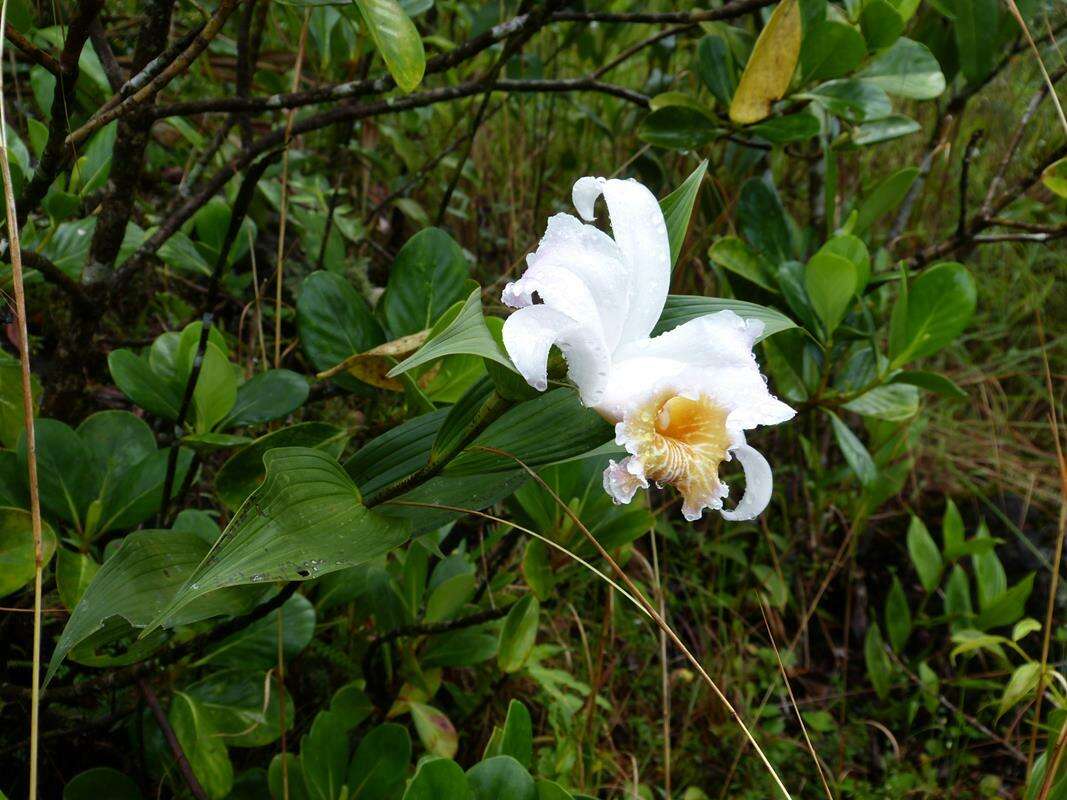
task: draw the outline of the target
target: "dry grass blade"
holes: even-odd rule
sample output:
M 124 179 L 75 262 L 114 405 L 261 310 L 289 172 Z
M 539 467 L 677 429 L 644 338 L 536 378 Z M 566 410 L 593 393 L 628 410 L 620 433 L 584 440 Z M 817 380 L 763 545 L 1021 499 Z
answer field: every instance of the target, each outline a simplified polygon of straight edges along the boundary
M 810 738 L 806 725 L 802 716 L 783 661 L 771 628 L 764 603 L 762 598 L 757 591 L 756 595 L 759 602 L 764 623 L 778 663 L 780 672 L 799 723 L 808 749 L 818 771 L 824 789 L 829 800 L 834 800 L 834 796 L 829 786 L 823 766 Z
M 1057 111 L 1058 116 L 1065 133 L 1067 133 L 1067 117 L 1058 97 L 1054 84 L 1048 72 L 1035 42 L 1019 10 L 1015 0 L 1006 0 L 1012 14 L 1018 23 L 1037 61 L 1039 68 L 1048 87 L 1051 98 Z
M 3 73 L 0 69 L 0 172 L 3 184 L 15 305 L 21 373 L 22 395 L 27 461 L 28 482 L 34 552 L 34 567 L 33 654 L 31 695 L 29 773 L 29 797 L 33 800 L 37 797 L 40 690 L 42 593 L 43 548 L 41 515 L 37 475 L 36 450 L 26 309 L 18 222 L 9 163 Z M 7 1 L 0 2 L 0 31 L 6 26 Z M 3 60 L 4 39 L 0 36 L 0 64 Z
M 282 354 L 281 317 L 287 213 L 289 190 L 289 145 L 296 112 L 295 108 L 288 111 L 284 135 L 284 150 L 280 190 L 279 227 L 276 261 L 274 339 L 274 368 L 280 368 Z M 294 93 L 299 87 L 306 48 L 310 16 L 310 8 L 305 13 L 301 30 L 292 86 Z
M 644 596 L 622 568 L 592 534 L 577 515 L 537 473 L 516 456 L 505 451 L 489 447 L 474 448 L 512 459 L 546 491 L 577 527 L 602 558 L 610 565 L 615 573 L 633 594 L 640 600 L 645 612 L 684 655 L 698 672 L 730 714 L 756 752 L 775 784 L 788 800 L 792 797 L 782 780 L 739 713 L 688 647 L 667 623 L 655 608 Z

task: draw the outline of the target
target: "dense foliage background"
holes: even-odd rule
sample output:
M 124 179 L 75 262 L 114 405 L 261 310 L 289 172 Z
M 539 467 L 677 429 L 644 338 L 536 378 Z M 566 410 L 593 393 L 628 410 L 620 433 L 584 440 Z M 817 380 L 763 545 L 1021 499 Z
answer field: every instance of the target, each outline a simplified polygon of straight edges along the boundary
M 1067 690 L 1060 564 L 1067 479 L 1059 429 L 1065 381 L 1067 136 L 1047 85 L 1062 84 L 1067 8 L 1055 0 L 736 0 L 699 10 L 658 3 L 419 0 L 142 2 L 8 0 L 3 107 L 27 298 L 42 529 L 43 663 L 33 661 L 35 550 L 15 311 L 8 312 L 0 366 L 0 796 L 26 796 L 32 760 L 40 798 L 549 799 L 564 798 L 767 798 L 781 791 L 730 713 L 675 643 L 604 578 L 633 583 L 722 689 L 793 797 L 1067 798 Z M 501 295 L 581 175 L 637 177 L 662 199 L 676 268 L 660 330 L 724 307 L 767 324 L 758 355 L 774 392 L 800 411 L 794 421 L 751 436 L 776 468 L 772 506 L 754 523 L 683 522 L 674 490 L 655 488 L 616 508 L 600 486 L 613 431 L 579 402 L 559 363 L 548 393 L 529 391 L 500 349 Z M 31 675 L 49 675 L 31 748 Z

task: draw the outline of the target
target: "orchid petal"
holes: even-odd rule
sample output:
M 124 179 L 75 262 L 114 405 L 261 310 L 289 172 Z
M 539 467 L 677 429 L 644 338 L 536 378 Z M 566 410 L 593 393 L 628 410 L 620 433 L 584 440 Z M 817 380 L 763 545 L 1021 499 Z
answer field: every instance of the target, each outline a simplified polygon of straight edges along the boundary
M 730 450 L 732 454 L 736 455 L 743 468 L 746 480 L 746 492 L 733 510 L 722 509 L 720 512 L 725 519 L 732 521 L 743 521 L 755 518 L 766 508 L 772 495 L 773 481 L 771 468 L 763 455 L 747 444 L 742 444 Z
M 666 224 L 658 202 L 653 194 L 638 181 L 585 177 L 576 182 L 571 193 L 574 203 L 583 218 L 592 220 L 596 197 L 603 194 L 608 208 L 614 240 L 626 260 L 629 304 L 620 342 L 626 342 L 647 337 L 660 317 L 668 292 L 671 272 L 670 247 Z
M 533 304 L 533 292 L 537 293 L 543 302 L 577 320 L 598 325 L 608 350 L 613 350 L 618 342 L 628 307 L 628 290 L 623 256 L 614 241 L 603 232 L 567 214 L 558 214 L 549 219 L 547 230 L 536 251 L 528 257 L 528 268 L 520 279 L 506 286 L 502 296 L 504 303 L 516 308 Z
M 631 456 L 618 463 L 611 459 L 603 474 L 603 485 L 605 490 L 612 498 L 615 504 L 627 504 L 632 501 L 638 489 L 647 489 L 649 484 L 639 460 Z
M 547 389 L 547 360 L 552 345 L 558 346 L 567 360 L 570 377 L 579 388 L 582 400 L 588 405 L 596 403 L 602 393 L 610 366 L 610 356 L 598 331 L 546 305 L 531 305 L 516 311 L 504 322 L 503 339 L 505 347 L 515 366 L 529 384 L 539 391 Z
M 761 425 L 777 424 L 793 418 L 795 411 L 771 395 L 752 351 L 753 343 L 762 331 L 761 322 L 743 319 L 730 310 L 695 319 L 657 337 L 629 343 L 616 352 L 611 378 L 597 409 L 606 416 L 618 420 L 646 397 L 669 389 L 687 397 L 708 396 L 728 412 L 727 427 L 735 433 Z M 640 385 L 644 392 L 634 391 Z

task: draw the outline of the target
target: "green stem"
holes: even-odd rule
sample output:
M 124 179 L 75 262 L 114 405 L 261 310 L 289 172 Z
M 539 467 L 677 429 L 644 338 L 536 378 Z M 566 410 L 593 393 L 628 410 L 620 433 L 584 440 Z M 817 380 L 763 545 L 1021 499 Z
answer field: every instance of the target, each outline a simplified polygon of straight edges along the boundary
M 424 466 L 407 476 L 389 484 L 366 498 L 364 504 L 369 508 L 399 497 L 414 487 L 439 474 L 453 458 L 457 456 L 481 434 L 485 429 L 511 406 L 511 402 L 502 397 L 498 392 L 494 391 L 487 398 L 478 412 L 467 425 L 461 436 L 455 438 L 449 446 L 441 451 L 433 452 Z

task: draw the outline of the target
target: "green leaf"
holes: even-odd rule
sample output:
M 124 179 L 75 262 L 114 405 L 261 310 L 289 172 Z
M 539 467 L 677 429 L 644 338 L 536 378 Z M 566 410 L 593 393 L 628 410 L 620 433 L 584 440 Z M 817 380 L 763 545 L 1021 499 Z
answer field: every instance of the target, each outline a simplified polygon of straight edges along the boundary
M 948 377 L 937 373 L 922 371 L 902 371 L 893 376 L 890 382 L 917 386 L 928 391 L 947 397 L 961 399 L 967 398 L 968 394 Z
M 716 138 L 720 130 L 715 121 L 702 111 L 687 106 L 673 105 L 660 108 L 650 113 L 641 123 L 638 129 L 638 135 L 641 140 L 657 147 L 680 150 L 691 150 L 699 148 Z
M 897 335 L 891 338 L 891 343 L 896 342 L 896 347 L 890 346 L 890 356 L 894 364 L 899 365 L 918 358 L 933 354 L 957 338 L 970 321 L 976 306 L 976 289 L 971 273 L 962 265 L 951 261 L 931 266 L 909 285 L 904 312 L 898 321 L 894 319 L 894 327 L 899 327 Z
M 720 35 L 705 35 L 697 45 L 696 70 L 700 78 L 718 102 L 724 107 L 728 107 L 736 89 L 738 79 L 734 59 L 727 43 Z
M 9 448 L 15 447 L 24 428 L 24 420 L 21 367 L 17 360 L 0 357 L 0 409 L 0 443 Z M 31 375 L 31 391 L 34 416 L 37 412 L 41 391 L 41 385 L 36 375 Z
M 309 732 L 300 739 L 300 765 L 308 795 L 313 800 L 335 800 L 343 795 L 346 761 L 348 754 L 348 743 L 344 725 L 341 719 L 331 711 L 323 711 L 316 715 Z
M 271 449 L 283 447 L 304 447 L 313 448 L 337 457 L 344 449 L 349 437 L 347 430 L 321 422 L 306 422 L 268 433 L 232 455 L 219 470 L 215 477 L 216 491 L 224 504 L 233 509 L 238 508 L 263 480 L 265 476 L 264 455 Z
M 891 686 L 891 665 L 878 624 L 872 621 L 867 630 L 864 646 L 864 651 L 868 677 L 879 699 L 886 700 Z
M 60 421 L 49 419 L 37 419 L 35 426 L 40 502 L 45 511 L 81 529 L 90 504 L 97 497 L 98 478 L 93 467 L 93 456 L 76 432 Z M 19 439 L 18 450 L 21 474 L 27 475 L 26 439 L 24 435 Z
M 725 310 L 733 311 L 743 318 L 758 320 L 764 324 L 764 330 L 756 341 L 761 341 L 779 332 L 797 327 L 795 323 L 783 314 L 775 309 L 744 301 L 727 298 L 712 298 L 699 296 L 677 295 L 669 295 L 660 319 L 653 331 L 653 336 L 675 328 L 684 323 L 702 316 Z
M 365 495 L 370 495 L 413 472 L 426 464 L 433 446 L 439 435 L 445 420 L 451 413 L 451 409 L 441 409 L 408 420 L 368 442 L 344 463 L 345 469 Z
M 968 83 L 978 85 L 992 72 L 998 53 L 998 0 L 965 0 L 954 3 L 955 21 L 952 26 L 955 36 L 960 68 Z
M 746 181 L 742 186 L 739 197 L 737 213 L 738 227 L 745 239 L 775 265 L 790 258 L 793 251 L 792 239 L 786 213 L 776 190 L 763 179 L 754 177 Z
M 35 551 L 31 515 L 29 511 L 15 508 L 0 507 L 0 597 L 11 594 L 34 580 L 35 574 Z M 50 525 L 42 519 L 42 548 L 43 562 L 46 566 L 57 548 L 57 538 Z
M 744 69 L 729 107 L 729 118 L 735 123 L 745 125 L 760 121 L 770 115 L 772 102 L 783 97 L 788 90 L 801 50 L 801 14 L 798 0 L 781 0 L 759 35 Z
M 533 758 L 533 729 L 532 720 L 528 709 L 522 702 L 512 699 L 509 704 L 500 744 L 500 754 L 512 756 L 524 767 L 529 768 Z
M 362 296 L 338 274 L 317 270 L 303 281 L 297 301 L 297 324 L 303 349 L 317 370 L 325 370 L 335 366 L 354 354 L 365 352 L 386 341 L 381 327 Z M 364 385 L 345 373 L 331 379 L 346 389 L 358 388 Z
M 571 794 L 556 782 L 545 779 L 537 779 L 536 783 L 537 795 L 537 800 L 575 800 L 575 796 Z M 691 800 L 700 800 L 696 797 Z
M 100 566 L 91 556 L 85 553 L 80 553 L 64 548 L 60 548 L 57 555 L 56 574 L 56 582 L 61 601 L 67 609 L 72 610 L 80 600 L 89 584 L 99 570 Z
M 142 800 L 142 795 L 135 781 L 122 773 L 109 767 L 95 767 L 80 773 L 70 780 L 63 788 L 63 800 L 113 800 Z
M 863 241 L 857 237 L 850 234 L 837 234 L 828 239 L 819 249 L 819 253 L 830 253 L 844 258 L 855 266 L 857 278 L 857 293 L 862 291 L 866 286 L 869 280 L 871 269 L 869 252 Z
M 534 594 L 528 594 L 512 606 L 505 619 L 501 632 L 497 659 L 500 669 L 506 673 L 516 672 L 524 665 L 535 643 L 539 621 L 540 604 Z
M 1024 616 L 1026 603 L 1032 591 L 1035 574 L 1031 573 L 983 606 L 974 624 L 977 629 L 984 630 L 1014 624 Z
M 919 131 L 921 127 L 918 122 L 904 115 L 894 114 L 881 119 L 877 119 L 857 125 L 851 132 L 850 139 L 852 146 L 859 147 L 872 145 L 902 137 Z
M 899 37 L 904 29 L 904 18 L 892 4 L 886 0 L 869 0 L 864 6 L 860 16 L 860 22 L 864 37 L 872 50 L 879 50 L 893 44 Z
M 823 20 L 816 24 L 811 31 L 805 33 L 800 53 L 800 69 L 802 83 L 810 83 L 831 79 L 846 75 L 856 68 L 866 55 L 867 51 L 863 36 L 854 28 L 846 23 L 832 20 Z
M 681 185 L 660 201 L 660 206 L 666 223 L 670 245 L 672 267 L 676 264 L 686 237 L 696 199 L 707 170 L 708 161 L 704 159 L 693 171 Z
M 891 174 L 879 182 L 863 199 L 858 207 L 853 229 L 857 233 L 861 233 L 869 229 L 872 224 L 886 214 L 894 210 L 906 197 L 919 172 L 916 167 L 906 167 Z
M 1045 186 L 1056 195 L 1063 198 L 1067 198 L 1067 156 L 1051 164 L 1042 172 L 1041 179 Z
M 403 795 L 402 800 L 470 800 L 472 796 L 466 775 L 458 764 L 448 758 L 431 758 L 421 760 Z
M 436 708 L 424 703 L 408 701 L 408 705 L 419 738 L 427 752 L 440 757 L 449 758 L 453 757 L 458 749 L 458 734 L 452 723 L 446 715 Z
M 796 97 L 811 100 L 832 114 L 850 122 L 861 122 L 865 120 L 878 120 L 890 114 L 892 110 L 891 101 L 883 88 L 869 81 L 853 79 L 840 79 L 826 82 Z
M 435 587 L 428 597 L 424 621 L 428 623 L 434 623 L 443 621 L 453 618 L 473 596 L 476 588 L 476 577 L 470 573 L 464 573 L 453 576 Z
M 1007 591 L 1007 575 L 1002 563 L 993 550 L 988 550 L 972 555 L 972 561 L 979 604 L 979 608 L 983 610 L 990 606 L 994 600 Z M 991 538 L 983 525 L 974 538 L 978 540 Z
M 448 355 L 469 354 L 480 356 L 512 369 L 511 362 L 488 328 L 482 311 L 480 287 L 472 291 L 463 304 L 438 332 L 432 334 L 419 350 L 389 371 L 388 377 L 394 377 L 431 361 Z M 445 322 L 451 312 L 440 320 Z
M 460 246 L 444 231 L 431 227 L 418 232 L 401 247 L 390 270 L 386 291 L 380 302 L 381 311 L 392 337 L 397 338 L 427 329 L 455 303 L 464 299 L 465 284 L 469 276 L 470 265 Z
M 912 515 L 907 535 L 907 547 L 910 557 L 925 591 L 930 594 L 935 591 L 940 583 L 943 567 L 943 562 L 940 551 L 922 520 Z
M 408 539 L 408 526 L 364 508 L 358 489 L 333 458 L 319 450 L 300 447 L 270 449 L 263 457 L 267 478 L 244 502 L 208 555 L 151 625 L 156 628 L 192 601 L 222 587 L 278 580 L 304 580 L 375 559 Z
M 768 268 L 757 252 L 739 238 L 732 236 L 726 236 L 715 241 L 709 249 L 708 254 L 711 261 L 769 291 L 777 292 L 768 274 Z
M 805 268 L 805 288 L 810 302 L 823 325 L 828 337 L 832 334 L 844 317 L 848 309 L 852 304 L 858 285 L 858 278 L 855 266 L 847 259 L 829 252 L 820 251 L 809 260 Z
M 224 740 L 216 735 L 203 710 L 195 700 L 184 692 L 175 692 L 168 715 L 169 722 L 186 758 L 207 796 L 212 800 L 223 800 L 229 793 L 233 785 L 234 777 L 233 767 L 228 755 Z
M 818 135 L 821 127 L 819 119 L 807 111 L 807 109 L 793 114 L 772 117 L 749 128 L 749 132 L 762 138 L 774 144 L 781 144 L 799 141 L 805 141 Z
M 302 376 L 287 369 L 272 369 L 255 375 L 237 389 L 235 404 L 226 417 L 219 425 L 220 429 L 249 426 L 281 418 L 293 412 L 305 402 L 309 393 L 308 381 Z
M 875 57 L 856 77 L 868 80 L 878 85 L 891 95 L 915 99 L 932 99 L 940 95 L 945 89 L 945 78 L 936 59 L 926 46 L 906 37 L 899 39 L 887 50 Z
M 271 761 L 268 771 L 268 783 L 272 800 L 281 800 L 286 795 L 292 800 L 309 800 L 298 755 L 288 751 L 284 756 L 280 753 L 276 754 Z M 286 783 L 287 789 L 282 786 Z
M 316 620 L 315 608 L 303 595 L 296 594 L 284 603 L 280 611 L 274 611 L 237 632 L 211 648 L 199 663 L 238 668 L 266 670 L 277 666 L 278 650 L 279 615 L 282 620 L 282 651 L 286 662 L 294 659 L 307 647 L 314 635 Z
M 914 417 L 918 412 L 918 390 L 914 387 L 903 384 L 889 384 L 877 387 L 844 404 L 843 408 L 863 416 L 895 422 L 905 421 Z
M 510 409 L 488 427 L 471 446 L 446 466 L 443 474 L 447 476 L 467 476 L 520 469 L 514 459 L 477 449 L 481 447 L 493 448 L 518 457 L 530 467 L 539 467 L 583 454 L 603 444 L 612 438 L 612 429 L 599 415 L 582 405 L 573 390 L 557 388 Z M 545 436 L 546 430 L 552 430 L 552 436 Z
M 1014 670 L 1008 682 L 1005 686 L 998 705 L 997 717 L 1000 717 L 1017 704 L 1028 698 L 1036 691 L 1042 670 L 1041 663 L 1036 661 L 1022 664 Z
M 467 777 L 473 793 L 474 800 L 537 800 L 537 792 L 533 779 L 524 767 L 511 756 L 501 755 L 484 760 L 468 770 Z
M 898 577 L 894 576 L 886 601 L 885 612 L 885 623 L 891 646 L 896 653 L 902 652 L 912 629 L 912 622 L 911 613 L 903 587 Z
M 403 786 L 411 754 L 410 738 L 406 729 L 398 724 L 387 723 L 378 726 L 365 735 L 359 744 L 349 766 L 347 782 L 350 800 L 384 800 L 394 795 Z
M 946 561 L 953 561 L 962 554 L 964 543 L 964 524 L 957 507 L 951 499 L 947 499 L 942 522 L 942 553 Z
M 555 580 L 548 554 L 546 545 L 539 540 L 530 538 L 527 542 L 522 565 L 523 576 L 531 590 L 538 599 L 544 601 L 550 596 Z
M 1011 636 L 1012 640 L 1018 642 L 1033 632 L 1040 631 L 1042 627 L 1041 623 L 1032 618 L 1027 618 L 1020 621 L 1014 625 Z
M 88 640 L 97 645 L 120 638 L 128 631 L 122 620 L 134 628 L 143 628 L 163 610 L 175 592 L 194 571 L 208 552 L 209 546 L 195 534 L 177 531 L 143 530 L 126 535 L 116 552 L 105 560 L 74 609 L 56 644 L 46 677 L 46 684 L 67 654 Z M 225 614 L 239 614 L 248 609 L 254 597 L 245 590 L 228 590 L 193 604 L 184 612 L 171 620 L 171 624 L 178 625 Z M 138 643 L 130 650 L 131 657 L 147 651 L 159 643 L 163 637 L 158 636 Z
M 192 408 L 196 431 L 201 434 L 212 430 L 216 424 L 225 418 L 236 403 L 237 383 L 235 372 L 225 353 L 209 340 L 206 345 L 204 355 L 193 393 Z M 197 342 L 188 340 L 184 335 L 177 362 L 181 375 L 191 375 L 191 370 L 197 351 Z
M 945 584 L 944 599 L 944 612 L 950 621 L 950 628 L 954 632 L 970 624 L 970 618 L 973 614 L 968 575 L 958 563 L 953 567 Z
M 425 53 L 419 32 L 400 4 L 394 0 L 355 0 L 367 29 L 389 71 L 402 91 L 411 92 L 421 83 L 425 69 Z
M 195 701 L 211 728 L 227 747 L 258 747 L 272 743 L 280 737 L 281 709 L 279 705 L 280 688 L 276 676 L 272 673 L 267 681 L 265 671 L 249 669 L 227 669 L 214 672 L 185 689 L 186 694 Z M 285 692 L 285 718 L 287 730 L 292 728 L 296 716 L 292 696 Z M 278 663 L 276 653 L 273 667 Z
M 846 424 L 831 412 L 826 411 L 830 417 L 834 434 L 837 444 L 850 468 L 865 488 L 873 487 L 878 480 L 879 474 L 876 466 L 867 449 Z

